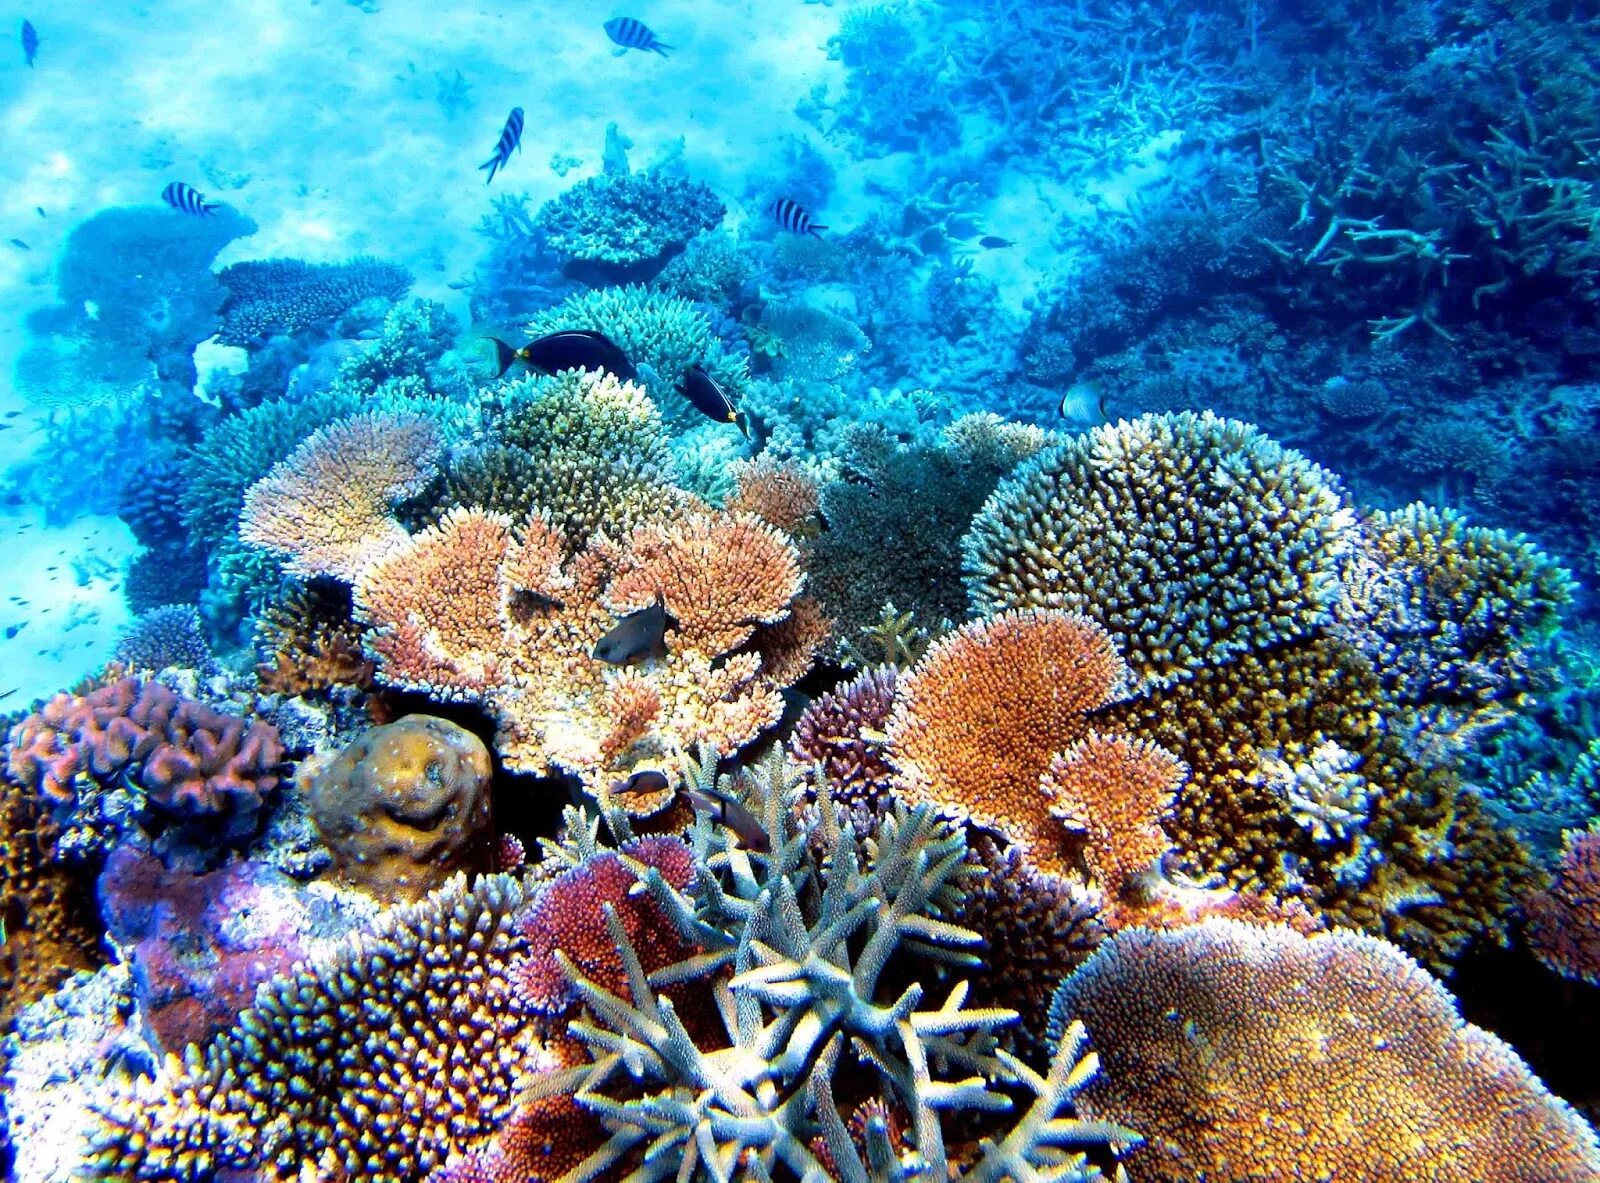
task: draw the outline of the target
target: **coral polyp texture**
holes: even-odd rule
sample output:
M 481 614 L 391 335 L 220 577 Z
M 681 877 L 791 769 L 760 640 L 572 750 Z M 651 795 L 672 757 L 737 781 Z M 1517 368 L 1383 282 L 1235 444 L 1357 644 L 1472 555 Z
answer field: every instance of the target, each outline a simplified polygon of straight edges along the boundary
M 393 515 L 394 504 L 417 493 L 433 475 L 441 451 L 436 426 L 419 415 L 377 413 L 353 416 L 317 430 L 288 457 L 246 492 L 239 526 L 241 540 L 287 557 L 286 569 L 304 576 L 328 575 L 352 581 L 368 563 L 408 535 Z
M 899 673 L 892 665 L 865 671 L 853 680 L 815 698 L 797 720 L 787 745 L 789 757 L 807 773 L 806 809 L 814 810 L 818 792 L 824 789 L 861 836 L 873 834 L 894 799 L 892 767 L 883 734 L 894 706 Z
M 1286 929 L 1214 920 L 1172 932 L 1129 929 L 1105 944 L 1062 985 L 1051 1006 L 1052 1029 L 1081 1022 L 1100 1057 L 1101 1072 L 1087 1083 L 1078 1101 L 1084 1114 L 1136 1128 L 1145 1139 L 1128 1157 L 1130 1175 L 1148 1183 L 1192 1183 L 1197 1179 L 1316 1179 L 1427 1180 L 1431 1183 L 1589 1183 L 1600 1178 L 1600 1143 L 1583 1119 L 1544 1088 L 1508 1044 L 1462 1020 L 1449 993 L 1414 962 L 1386 942 L 1346 932 L 1305 936 Z
M 567 273 L 590 282 L 616 282 L 652 279 L 696 234 L 719 225 L 726 208 L 707 185 L 661 171 L 609 172 L 579 182 L 542 206 L 534 220 L 553 249 L 565 257 Z
M 1250 425 L 1204 412 L 1146 416 L 1099 427 L 1037 455 L 1001 484 L 976 518 L 963 544 L 964 569 L 974 609 L 981 615 L 1022 607 L 1062 608 L 1086 614 L 1106 627 L 1141 683 L 1160 684 L 1183 678 L 1195 668 L 1300 636 L 1330 620 L 1339 589 L 1339 560 L 1352 517 L 1332 476 Z
M 1528 921 L 1527 939 L 1532 950 L 1545 965 L 1564 976 L 1600 986 L 1600 821 L 1583 831 L 1569 830 L 1563 835 L 1563 847 L 1554 882 L 1531 896 L 1525 903 Z
M 217 337 L 225 344 L 239 346 L 259 345 L 274 335 L 291 335 L 330 322 L 363 301 L 374 297 L 388 301 L 400 299 L 411 286 L 412 278 L 405 268 L 363 255 L 341 264 L 314 264 L 288 258 L 246 261 L 224 268 L 219 277 L 228 294 L 222 308 L 222 327 Z

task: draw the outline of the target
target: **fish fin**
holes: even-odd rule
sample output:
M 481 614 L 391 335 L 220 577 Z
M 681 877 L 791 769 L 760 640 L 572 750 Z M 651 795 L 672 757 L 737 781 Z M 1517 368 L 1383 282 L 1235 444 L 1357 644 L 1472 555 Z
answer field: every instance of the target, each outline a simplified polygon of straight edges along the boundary
M 611 51 L 611 56 L 618 58 L 624 55 L 628 51 L 626 47 L 620 47 Z
M 492 181 L 499 168 L 504 162 L 497 151 L 490 159 L 479 166 L 479 170 L 488 169 L 488 175 L 485 182 L 487 186 Z
M 517 351 L 500 339 L 491 337 L 479 338 L 490 341 L 495 346 L 497 370 L 495 377 L 497 379 L 503 376 L 517 359 Z
M 664 58 L 669 57 L 669 53 L 674 47 L 658 41 L 650 46 L 651 51 L 658 53 Z
M 827 225 L 819 224 L 813 224 L 807 231 L 810 235 L 821 238 L 820 231 L 829 229 Z
M 751 436 L 747 414 L 743 411 L 739 411 L 734 414 L 733 421 L 738 428 L 744 438 L 748 440 Z

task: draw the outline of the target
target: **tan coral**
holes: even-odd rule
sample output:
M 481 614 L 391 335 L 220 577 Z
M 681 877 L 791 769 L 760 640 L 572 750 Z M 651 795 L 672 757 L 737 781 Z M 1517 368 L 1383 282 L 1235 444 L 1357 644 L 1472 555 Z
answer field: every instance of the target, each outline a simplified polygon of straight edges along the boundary
M 816 479 L 793 461 L 775 460 L 765 455 L 739 465 L 736 475 L 736 489 L 725 505 L 730 512 L 750 513 L 792 537 L 816 532 L 816 516 L 820 503 L 820 487 Z

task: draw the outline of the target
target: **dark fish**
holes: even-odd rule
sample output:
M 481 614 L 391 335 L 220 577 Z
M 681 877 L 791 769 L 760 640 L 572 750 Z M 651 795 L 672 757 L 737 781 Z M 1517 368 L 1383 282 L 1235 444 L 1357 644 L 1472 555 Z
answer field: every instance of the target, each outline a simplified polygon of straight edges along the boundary
M 568 369 L 605 370 L 624 380 L 638 382 L 638 372 L 619 347 L 603 334 L 590 330 L 564 330 L 542 336 L 517 350 L 497 338 L 486 338 L 496 346 L 497 364 L 496 378 L 504 375 L 511 365 L 519 361 L 538 371 L 552 375 Z
M 10 245 L 22 250 L 27 251 L 31 250 L 28 244 L 19 238 L 12 238 L 8 240 Z
M 770 853 L 771 847 L 770 837 L 758 819 L 747 809 L 737 802 L 718 795 L 712 796 L 695 789 L 687 789 L 685 794 L 695 809 L 706 814 L 732 831 L 744 848 L 756 853 Z
M 749 434 L 746 416 L 736 408 L 727 394 L 699 363 L 695 363 L 687 369 L 681 382 L 676 388 L 696 409 L 715 421 L 735 424 L 747 439 Z
M 979 245 L 987 250 L 1010 248 L 1015 245 L 1014 241 L 995 235 L 987 235 L 979 239 Z
M 670 787 L 670 781 L 663 772 L 653 769 L 642 769 L 621 780 L 613 781 L 610 787 L 614 795 L 647 794 L 665 791 Z
M 30 67 L 34 66 L 40 40 L 36 30 L 29 20 L 24 19 L 22 23 L 21 30 L 21 44 L 24 51 L 26 64 Z
M 26 622 L 12 625 L 5 629 L 4 635 L 7 640 L 15 638 L 26 626 Z
M 207 201 L 203 195 L 184 182 L 176 181 L 166 186 L 161 195 L 163 201 L 173 208 L 185 213 L 200 216 L 208 216 L 217 208 L 219 203 Z
M 498 170 L 507 164 L 513 152 L 520 148 L 520 139 L 524 125 L 524 112 L 522 108 L 517 107 L 512 109 L 506 121 L 493 154 L 480 168 L 489 170 L 486 184 L 492 181 Z
M 41 218 L 45 218 L 47 216 L 45 212 L 42 207 L 36 206 L 36 212 Z
M 0 702 L 11 697 L 19 692 L 19 688 L 12 688 L 0 693 Z
M 651 659 L 660 659 L 666 655 L 665 630 L 675 625 L 665 608 L 664 601 L 659 595 L 654 603 L 625 616 L 596 643 L 592 655 L 596 659 L 614 665 L 636 665 Z
M 821 238 L 819 231 L 827 229 L 826 225 L 815 223 L 809 211 L 789 198 L 780 197 L 773 204 L 772 213 L 776 220 L 784 229 L 801 234 L 809 234 Z
M 636 19 L 629 17 L 618 17 L 605 22 L 604 28 L 609 38 L 616 44 L 626 49 L 635 49 L 655 52 L 664 57 L 668 56 L 667 51 L 674 48 L 660 41 L 652 30 Z

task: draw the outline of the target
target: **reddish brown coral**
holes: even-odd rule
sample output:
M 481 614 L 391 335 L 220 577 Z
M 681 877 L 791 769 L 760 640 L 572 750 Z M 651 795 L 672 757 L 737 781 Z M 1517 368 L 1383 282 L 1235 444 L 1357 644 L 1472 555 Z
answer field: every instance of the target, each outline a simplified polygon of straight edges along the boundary
M 1197 1179 L 1428 1181 L 1432 1183 L 1593 1183 L 1600 1178 L 1600 1142 L 1572 1109 L 1550 1095 L 1506 1043 L 1462 1021 L 1445 989 L 1391 944 L 1347 932 L 1304 937 L 1290 931 L 1215 920 L 1169 933 L 1132 928 L 1106 944 L 1064 984 L 1051 1011 L 1055 1030 L 1069 1018 L 1083 1021 L 1102 1067 L 1077 1100 L 1082 1114 L 1136 1128 L 1146 1140 L 1128 1159 L 1129 1173 L 1145 1183 L 1192 1183 Z
M 790 536 L 798 536 L 815 531 L 815 519 L 820 503 L 820 487 L 816 479 L 792 461 L 775 460 L 764 455 L 741 466 L 736 476 L 737 488 L 725 507 L 731 512 L 750 513 Z
M 607 1134 L 599 1118 L 572 1097 L 564 1094 L 521 1103 L 515 1113 L 501 1126 L 489 1148 L 475 1152 L 428 1177 L 428 1183 L 529 1183 L 562 1178 L 605 1142 Z
M 1564 976 L 1600 985 L 1600 820 L 1584 831 L 1571 830 L 1564 832 L 1562 856 L 1554 884 L 1533 894 L 1525 904 L 1528 921 L 1527 937 L 1530 947 L 1544 964 Z
M 290 589 L 282 598 L 264 608 L 257 622 L 255 644 L 261 659 L 255 671 L 262 693 L 295 696 L 324 692 L 343 685 L 370 691 L 376 665 L 362 650 L 360 627 L 355 623 L 349 585 L 330 579 L 318 579 Z

